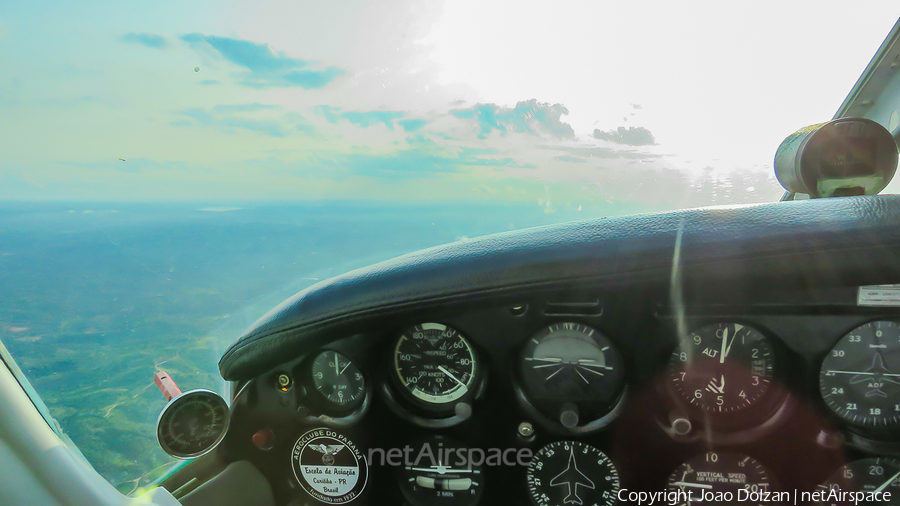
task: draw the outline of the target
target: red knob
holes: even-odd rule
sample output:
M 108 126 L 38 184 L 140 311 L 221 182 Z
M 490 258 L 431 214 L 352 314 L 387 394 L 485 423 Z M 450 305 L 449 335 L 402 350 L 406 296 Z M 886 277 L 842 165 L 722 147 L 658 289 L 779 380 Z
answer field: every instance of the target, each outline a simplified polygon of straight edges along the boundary
M 251 439 L 254 446 L 260 449 L 266 450 L 271 448 L 274 437 L 274 435 L 271 430 L 267 429 L 261 429 L 254 433 Z
M 154 381 L 166 399 L 168 401 L 182 393 L 182 392 L 171 377 L 165 371 L 158 371 L 154 377 Z

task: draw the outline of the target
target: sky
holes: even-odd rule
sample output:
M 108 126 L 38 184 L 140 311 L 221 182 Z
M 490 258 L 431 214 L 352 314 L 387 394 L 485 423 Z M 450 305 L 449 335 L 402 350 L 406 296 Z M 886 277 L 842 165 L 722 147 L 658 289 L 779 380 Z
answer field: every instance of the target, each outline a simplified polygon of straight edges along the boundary
M 11 3 L 0 12 L 0 200 L 240 200 L 244 199 L 471 200 L 533 201 L 551 213 L 556 206 L 638 202 L 654 209 L 775 200 L 782 192 L 772 174 L 771 160 L 781 139 L 801 127 L 830 119 L 900 15 L 897 2 L 620 2 L 559 0 L 554 2 L 442 1 L 318 1 L 93 2 L 88 5 L 41 1 Z

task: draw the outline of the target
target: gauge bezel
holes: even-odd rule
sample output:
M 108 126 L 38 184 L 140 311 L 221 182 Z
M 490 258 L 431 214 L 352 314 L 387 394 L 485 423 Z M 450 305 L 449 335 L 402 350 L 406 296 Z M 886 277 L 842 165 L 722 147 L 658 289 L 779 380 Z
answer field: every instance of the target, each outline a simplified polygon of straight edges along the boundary
M 699 461 L 710 454 L 716 454 L 718 458 L 725 456 L 734 460 L 733 464 L 738 465 L 741 459 L 750 460 L 755 464 L 757 470 L 767 481 L 766 485 L 770 493 L 779 490 L 779 483 L 770 468 L 753 455 L 731 450 L 715 450 L 715 449 L 696 454 L 679 464 L 671 471 L 666 479 L 666 490 L 671 492 L 676 473 L 683 467 L 692 465 L 698 469 L 700 469 Z M 718 466 L 723 465 L 713 461 L 712 465 L 716 471 L 722 474 L 726 474 L 734 470 L 728 469 L 715 468 Z M 746 501 L 749 505 L 755 504 L 762 506 L 762 502 Z M 688 506 L 694 503 L 686 502 Z M 727 486 L 731 484 L 723 484 Z
M 763 428 L 765 433 L 775 428 L 775 421 L 780 420 L 791 411 L 793 407 L 787 386 L 788 378 L 784 365 L 788 363 L 782 341 L 770 330 L 759 323 L 746 318 L 736 317 L 730 318 L 701 318 L 687 320 L 687 333 L 683 336 L 674 328 L 672 333 L 674 342 L 665 355 L 664 359 L 662 388 L 669 399 L 674 405 L 674 412 L 684 414 L 707 431 L 707 436 L 715 438 L 719 441 L 734 441 L 734 433 L 747 431 L 757 433 Z M 746 408 L 734 411 L 720 411 L 706 410 L 689 402 L 677 391 L 671 378 L 673 363 L 673 355 L 691 334 L 708 326 L 722 324 L 736 324 L 751 328 L 761 334 L 772 347 L 772 369 L 769 388 L 756 401 Z
M 621 413 L 624 407 L 628 391 L 628 364 L 614 340 L 593 325 L 570 319 L 563 321 L 548 322 L 539 326 L 535 331 L 531 332 L 516 356 L 517 361 L 515 366 L 511 368 L 514 396 L 522 409 L 541 426 L 559 435 L 582 435 L 596 432 L 610 425 Z M 621 383 L 618 388 L 617 394 L 609 401 L 592 413 L 590 418 L 586 420 L 579 420 L 579 424 L 571 428 L 563 425 L 559 420 L 555 420 L 536 404 L 529 394 L 522 370 L 522 365 L 526 356 L 530 356 L 529 350 L 533 350 L 538 344 L 533 342 L 535 338 L 555 325 L 561 325 L 571 323 L 594 331 L 596 335 L 605 338 L 618 356 L 619 361 L 623 369 Z M 596 344 L 600 345 L 595 335 L 584 334 L 592 339 Z
M 881 465 L 879 461 L 885 461 L 896 469 L 900 469 L 900 458 L 893 456 L 876 455 L 874 456 L 868 456 L 850 461 L 839 467 L 826 477 L 821 483 L 816 486 L 816 489 L 825 491 L 829 490 L 828 484 L 835 485 L 840 481 L 838 474 L 846 469 L 852 469 L 856 466 L 864 466 L 873 463 L 877 465 Z M 823 502 L 810 503 L 814 506 L 825 506 L 831 503 Z M 857 486 L 854 490 L 849 490 L 839 489 L 843 492 L 861 492 Z M 890 473 L 885 473 L 884 476 L 890 476 Z M 866 476 L 866 473 L 861 473 L 862 476 Z M 878 481 L 883 481 L 883 477 Z
M 429 416 L 445 416 L 453 413 L 456 406 L 461 403 L 469 403 L 473 400 L 479 398 L 483 392 L 485 369 L 483 359 L 470 338 L 455 326 L 439 321 L 432 320 L 427 322 L 423 322 L 405 326 L 402 331 L 396 333 L 389 350 L 389 361 L 386 373 L 390 378 L 389 382 L 402 399 L 416 410 Z M 462 339 L 470 352 L 473 362 L 472 371 L 472 378 L 466 392 L 459 397 L 448 401 L 435 403 L 428 401 L 417 396 L 401 381 L 396 359 L 402 338 L 415 327 L 424 325 L 439 325 L 455 331 L 458 338 Z M 394 396 L 388 391 L 388 398 L 392 400 Z
M 301 370 L 305 382 L 309 382 L 305 387 L 308 395 L 314 399 L 315 407 L 324 414 L 340 417 L 345 417 L 361 410 L 371 394 L 371 383 L 357 361 L 343 352 L 329 348 L 321 348 L 309 354 L 305 359 Z M 313 377 L 313 369 L 315 360 L 322 355 L 329 352 L 336 353 L 349 360 L 362 376 L 363 387 L 359 399 L 343 405 L 336 404 L 321 393 L 315 386 L 315 381 Z
M 230 426 L 231 408 L 222 396 L 215 392 L 207 389 L 194 389 L 180 394 L 168 401 L 160 413 L 157 419 L 157 439 L 160 446 L 168 455 L 180 459 L 190 459 L 202 456 L 214 450 L 224 439 L 228 432 Z M 195 397 L 199 395 L 208 396 L 220 402 L 226 414 L 223 425 L 223 428 L 212 444 L 202 450 L 191 453 L 183 453 L 173 450 L 164 440 L 162 423 L 166 415 L 178 406 L 178 404 L 184 403 L 186 398 Z
M 890 447 L 892 453 L 897 451 L 896 446 L 900 439 L 900 421 L 887 426 L 866 425 L 854 423 L 839 414 L 829 406 L 823 395 L 822 386 L 823 369 L 826 360 L 838 345 L 842 343 L 852 332 L 861 327 L 881 321 L 894 323 L 900 326 L 900 318 L 888 315 L 880 315 L 855 324 L 842 331 L 837 338 L 833 340 L 825 352 L 818 356 L 816 363 L 818 367 L 812 368 L 815 375 L 815 399 L 828 418 L 837 426 L 845 429 L 851 435 L 847 443 L 864 450 L 894 444 Z M 861 440 L 858 436 L 862 436 Z
M 596 465 L 605 467 L 609 476 L 613 477 L 611 490 L 613 494 L 605 504 L 618 504 L 617 495 L 623 486 L 619 468 L 608 453 L 594 445 L 580 440 L 560 440 L 547 443 L 534 452 L 530 463 L 526 469 L 525 480 L 527 493 L 532 505 L 541 506 L 540 502 L 535 497 L 537 487 L 544 483 L 535 483 L 535 470 L 543 471 L 545 462 L 541 458 L 551 458 L 556 455 L 557 447 L 571 446 L 569 453 L 571 459 L 577 454 L 584 454 L 588 452 L 575 452 L 575 448 L 584 448 L 602 456 L 603 462 L 597 461 Z M 553 456 L 546 457 L 547 451 L 554 451 Z M 578 462 L 575 461 L 575 471 L 581 472 L 578 468 Z M 582 501 L 582 499 L 576 495 L 577 500 Z M 592 472 L 589 476 L 596 476 Z M 583 501 L 589 503 L 591 501 Z

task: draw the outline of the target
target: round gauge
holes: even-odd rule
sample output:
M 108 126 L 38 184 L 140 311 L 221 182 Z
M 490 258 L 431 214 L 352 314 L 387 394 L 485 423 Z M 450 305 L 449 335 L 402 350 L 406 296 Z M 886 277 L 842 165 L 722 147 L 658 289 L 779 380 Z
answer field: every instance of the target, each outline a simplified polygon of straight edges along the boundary
M 181 394 L 170 400 L 159 416 L 157 427 L 157 437 L 160 445 L 165 452 L 176 458 L 193 458 L 209 452 L 224 438 L 229 425 L 229 409 L 225 400 L 214 392 L 206 390 L 192 390 Z
M 436 406 L 445 405 L 459 401 L 473 389 L 476 373 L 477 359 L 474 351 L 467 339 L 454 329 L 439 323 L 425 323 L 414 326 L 403 333 L 397 341 L 394 351 L 394 376 L 406 394 L 427 405 Z
M 437 506 L 441 505 L 464 506 L 473 506 L 479 502 L 484 486 L 483 466 L 470 462 L 468 448 L 456 441 L 442 436 L 432 436 L 414 445 L 408 464 L 398 470 L 398 484 L 404 496 L 411 506 Z
M 820 391 L 827 406 L 845 421 L 855 425 L 873 428 L 896 427 L 900 422 L 900 374 L 900 325 L 892 321 L 874 321 L 853 329 L 834 346 L 823 361 L 820 372 Z
M 310 370 L 313 388 L 323 402 L 330 408 L 337 411 L 349 411 L 361 404 L 365 397 L 365 380 L 361 372 L 349 358 L 335 351 L 327 350 L 321 352 L 312 360 Z
M 584 443 L 573 441 L 562 441 L 552 443 L 540 449 L 533 457 L 527 471 L 527 486 L 533 503 L 537 506 L 561 506 L 573 504 L 581 504 L 610 506 L 616 503 L 619 489 L 619 479 L 617 470 L 609 458 L 601 451 Z
M 868 458 L 851 462 L 837 470 L 825 483 L 818 485 L 817 490 L 820 499 L 816 504 L 834 506 L 854 505 L 858 503 L 852 498 L 841 497 L 841 493 L 850 492 L 868 494 L 885 493 L 889 492 L 894 499 L 900 492 L 900 460 L 885 458 Z M 895 501 L 885 501 L 883 497 L 873 497 L 868 500 L 858 501 L 866 504 L 891 504 Z
M 697 456 L 682 464 L 669 476 L 667 490 L 671 492 L 679 492 L 678 506 L 701 504 L 705 506 L 726 505 L 741 503 L 758 504 L 768 501 L 765 493 L 773 490 L 771 479 L 767 470 L 756 460 L 748 456 L 734 453 L 709 452 Z
M 720 323 L 705 326 L 692 333 L 682 340 L 675 351 L 669 365 L 669 372 L 674 391 L 687 402 L 705 411 L 716 412 L 733 412 L 747 408 L 763 397 L 769 389 L 775 363 L 772 343 L 761 333 L 752 327 L 735 323 Z
M 554 418 L 562 418 L 562 414 L 575 407 L 582 418 L 589 420 L 605 414 L 620 396 L 624 385 L 624 368 L 621 356 L 611 341 L 601 333 L 590 327 L 575 323 L 556 323 L 542 329 L 529 340 L 521 353 L 520 370 L 524 390 L 529 400 L 541 411 Z

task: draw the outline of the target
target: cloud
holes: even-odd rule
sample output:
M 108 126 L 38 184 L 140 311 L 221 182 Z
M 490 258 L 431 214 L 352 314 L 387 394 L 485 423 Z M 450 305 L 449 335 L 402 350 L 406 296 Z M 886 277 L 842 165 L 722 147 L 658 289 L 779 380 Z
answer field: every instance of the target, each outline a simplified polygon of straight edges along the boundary
M 593 136 L 598 139 L 605 140 L 617 143 L 635 146 L 654 145 L 655 139 L 651 132 L 645 128 L 641 127 L 618 127 L 618 130 L 602 131 L 595 128 Z
M 199 84 L 205 86 L 216 85 L 220 84 L 220 82 L 216 80 L 203 80 L 199 82 Z
M 461 147 L 457 149 L 444 148 L 432 143 L 428 147 L 421 145 L 423 138 L 412 139 L 412 149 L 400 150 L 387 155 L 349 154 L 338 157 L 333 163 L 354 174 L 377 178 L 407 179 L 412 178 L 429 178 L 440 174 L 459 173 L 478 167 L 531 167 L 526 165 L 521 165 L 511 158 L 497 158 L 490 156 L 496 154 L 496 150 Z
M 584 159 L 588 158 L 611 159 L 625 158 L 628 159 L 645 159 L 660 158 L 662 155 L 641 152 L 633 150 L 618 150 L 605 147 L 584 146 L 537 145 L 537 148 L 564 152 L 566 157 L 576 157 Z M 564 161 L 574 161 L 572 160 L 561 160 Z
M 287 71 L 308 66 L 308 62 L 298 59 L 290 58 L 281 53 L 277 53 L 271 50 L 267 44 L 260 44 L 244 40 L 193 33 L 182 36 L 182 40 L 194 47 L 205 42 L 218 52 L 224 58 L 253 72 L 260 73 Z
M 305 89 L 317 89 L 322 88 L 344 73 L 341 69 L 333 66 L 310 69 L 314 62 L 290 57 L 284 53 L 274 51 L 265 44 L 239 39 L 193 33 L 182 36 L 181 39 L 195 49 L 210 47 L 219 57 L 248 70 L 240 75 L 241 79 L 240 84 L 255 88 L 278 87 L 299 87 Z
M 120 37 L 120 40 L 124 42 L 142 45 L 149 48 L 160 49 L 168 46 L 168 41 L 163 37 L 159 35 L 150 33 L 139 33 L 131 32 L 125 34 Z
M 440 144 L 425 134 L 412 134 L 406 137 L 406 146 L 387 152 L 370 152 L 366 150 L 336 151 L 324 150 L 306 151 L 304 159 L 288 162 L 258 161 L 264 165 L 279 164 L 278 172 L 301 177 L 312 177 L 336 181 L 358 176 L 380 180 L 401 180 L 405 181 L 434 179 L 449 175 L 471 173 L 485 169 L 492 174 L 504 168 L 535 168 L 531 165 L 519 163 L 516 159 L 500 155 L 497 149 L 460 147 Z
M 269 110 L 278 109 L 279 106 L 267 104 L 253 103 L 248 104 L 228 104 L 218 105 L 213 108 L 214 111 L 226 113 L 243 112 L 254 112 L 264 110 Z
M 495 104 L 479 104 L 471 108 L 454 110 L 450 112 L 453 116 L 464 119 L 473 119 L 477 121 L 479 132 L 478 137 L 483 139 L 495 129 L 505 135 L 509 131 L 534 134 L 549 134 L 558 138 L 574 138 L 574 132 L 571 126 L 561 121 L 561 116 L 569 113 L 568 109 L 560 104 L 539 103 L 535 98 L 527 101 L 519 102 L 513 109 L 501 107 Z
M 294 131 L 310 135 L 315 132 L 312 126 L 301 114 L 295 112 L 289 113 L 280 117 L 263 119 L 252 116 L 252 113 L 277 109 L 277 106 L 255 103 L 251 104 L 230 104 L 216 106 L 209 110 L 198 108 L 188 109 L 179 114 L 191 119 L 182 119 L 170 122 L 170 126 L 188 127 L 199 126 L 215 128 L 221 131 L 231 133 L 237 130 L 249 130 L 276 137 L 285 137 Z
M 395 129 L 393 122 L 397 119 L 404 117 L 405 113 L 397 111 L 342 111 L 341 108 L 337 108 L 326 105 L 315 106 L 315 111 L 326 119 L 329 123 L 336 124 L 341 120 L 345 120 L 352 124 L 362 128 L 366 128 L 379 123 L 384 124 L 387 129 L 391 131 Z M 405 126 L 404 130 L 408 131 Z
M 427 121 L 420 119 L 408 119 L 396 121 L 403 128 L 405 132 L 415 132 L 419 130 L 424 127 L 427 123 Z
M 113 159 L 105 159 L 92 162 L 58 162 L 62 165 L 71 166 L 87 169 L 98 170 L 111 169 L 120 172 L 130 174 L 139 174 L 145 169 L 157 169 L 172 168 L 187 169 L 188 165 L 182 161 L 169 161 L 161 162 L 144 157 L 123 159 L 119 158 Z
M 333 66 L 320 71 L 306 70 L 296 71 L 288 73 L 282 76 L 283 80 L 289 85 L 298 86 L 304 89 L 318 89 L 323 87 L 338 77 L 343 75 L 343 71 Z M 251 83 L 245 83 L 250 86 L 260 88 L 268 86 L 264 83 L 260 82 L 253 82 Z
M 565 162 L 576 163 L 584 163 L 588 161 L 583 158 L 563 155 L 561 156 L 557 156 L 552 158 L 553 160 Z
M 284 115 L 284 120 L 291 124 L 295 130 L 306 135 L 312 136 L 316 133 L 314 124 L 299 113 L 295 111 L 293 111 Z

